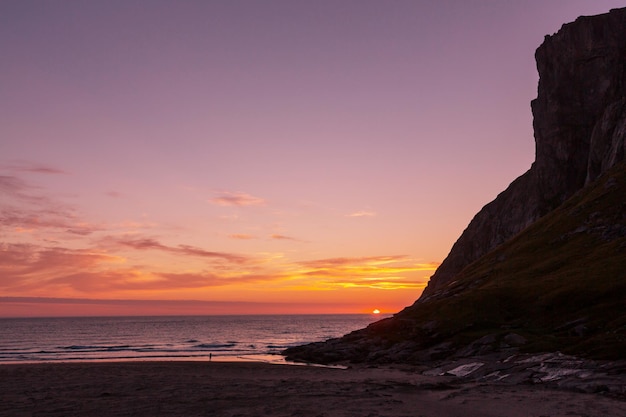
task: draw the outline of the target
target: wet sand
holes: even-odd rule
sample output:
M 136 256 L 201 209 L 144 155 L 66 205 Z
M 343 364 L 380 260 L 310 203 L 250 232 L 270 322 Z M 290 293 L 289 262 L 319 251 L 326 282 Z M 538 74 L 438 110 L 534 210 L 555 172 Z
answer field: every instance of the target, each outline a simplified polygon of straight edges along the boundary
M 391 416 L 445 417 L 449 416 L 490 417 L 626 416 L 626 401 L 601 395 L 551 390 L 541 386 L 484 384 L 464 382 L 454 377 L 422 375 L 409 368 L 369 368 L 333 369 L 316 367 L 240 362 L 111 362 L 107 363 L 72 363 L 0 365 L 0 416 L 295 416 Z

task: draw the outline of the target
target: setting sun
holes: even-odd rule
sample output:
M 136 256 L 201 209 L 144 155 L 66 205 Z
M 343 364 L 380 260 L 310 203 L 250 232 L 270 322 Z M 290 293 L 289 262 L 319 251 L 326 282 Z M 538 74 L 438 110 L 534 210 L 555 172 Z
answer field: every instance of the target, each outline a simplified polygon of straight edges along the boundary
M 378 309 L 374 309 L 372 312 L 372 314 L 380 314 L 380 310 Z

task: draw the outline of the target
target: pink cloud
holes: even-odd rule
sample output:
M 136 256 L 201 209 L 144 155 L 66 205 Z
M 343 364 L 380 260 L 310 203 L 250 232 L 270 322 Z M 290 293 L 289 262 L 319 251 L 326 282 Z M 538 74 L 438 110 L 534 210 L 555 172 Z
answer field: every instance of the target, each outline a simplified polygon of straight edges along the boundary
M 228 236 L 229 238 L 239 240 L 249 240 L 256 239 L 256 236 L 248 234 L 232 234 Z
M 298 241 L 300 240 L 289 236 L 278 234 L 273 234 L 269 236 L 271 237 L 269 238 L 276 240 L 287 240 L 294 241 Z
M 209 258 L 215 258 L 227 261 L 233 263 L 243 264 L 249 262 L 252 258 L 245 256 L 236 254 L 221 252 L 209 251 L 189 245 L 179 245 L 175 247 L 164 245 L 155 239 L 151 238 L 121 239 L 114 239 L 108 238 L 104 240 L 108 243 L 112 242 L 116 244 L 138 250 L 159 250 L 170 253 L 181 255 Z
M 394 255 L 392 256 L 382 256 L 360 257 L 351 257 L 331 258 L 316 260 L 300 262 L 300 265 L 315 268 L 333 268 L 342 266 L 370 264 L 377 263 L 386 263 L 404 261 L 407 259 L 407 255 Z
M 294 310 L 302 307 L 301 302 L 274 302 L 230 301 L 201 300 L 141 299 L 58 298 L 48 297 L 10 297 L 0 296 L 0 312 L 10 312 L 9 316 L 26 317 L 42 315 L 57 316 L 84 314 L 87 310 L 89 315 L 125 315 L 204 314 L 238 314 L 263 311 L 272 314 L 293 312 Z M 307 303 L 311 310 L 318 311 L 323 308 L 328 308 L 329 304 L 325 303 Z M 345 307 L 345 303 L 341 303 L 341 307 Z
M 184 273 L 166 272 L 134 267 L 119 267 L 121 258 L 110 255 L 106 253 L 87 250 L 73 250 L 65 248 L 45 248 L 34 245 L 22 244 L 0 244 L 0 288 L 5 294 L 34 293 L 53 294 L 57 291 L 64 291 L 70 290 L 87 294 L 105 294 L 114 291 L 128 291 L 188 289 L 277 280 L 282 278 L 282 274 L 267 274 L 255 272 L 254 269 L 238 274 L 231 271 L 221 276 L 219 272 L 208 272 L 204 271 Z M 135 246 L 143 248 L 157 247 L 163 245 L 151 243 L 146 240 Z
M 47 286 L 53 281 L 49 279 L 71 273 L 77 270 L 89 270 L 106 263 L 118 262 L 119 258 L 108 254 L 84 249 L 78 250 L 63 248 L 46 248 L 29 244 L 1 244 L 0 249 L 0 287 L 12 290 L 36 289 Z
M 246 274 L 231 276 L 221 276 L 217 274 L 205 272 L 199 272 L 195 273 L 158 273 L 157 275 L 164 280 L 154 282 L 155 288 L 197 288 L 215 286 L 220 286 L 258 282 L 265 282 L 274 281 L 283 277 L 279 275 L 269 274 Z
M 376 213 L 375 212 L 367 211 L 358 211 L 347 215 L 347 217 L 375 217 L 376 215 Z
M 239 207 L 250 206 L 261 206 L 266 204 L 265 200 L 245 193 L 237 192 L 231 192 L 225 191 L 220 193 L 214 198 L 210 200 L 214 204 L 222 206 L 235 206 Z
M 36 231 L 44 229 L 56 229 L 74 235 L 85 236 L 102 229 L 101 227 L 81 220 L 76 216 L 75 211 L 71 206 L 55 201 L 42 193 L 40 188 L 32 185 L 18 177 L 10 175 L 0 176 L 0 192 L 4 197 L 0 202 L 0 220 L 5 227 L 10 227 L 17 231 Z M 37 168 L 46 172 L 49 168 Z
M 3 225 L 11 227 L 16 230 L 31 231 L 45 229 L 58 229 L 70 234 L 84 236 L 88 235 L 97 231 L 102 230 L 100 226 L 95 225 L 80 221 L 76 217 L 69 209 L 64 209 L 56 208 L 51 206 L 40 210 L 24 208 L 0 207 L 0 219 Z
M 63 174 L 69 174 L 65 171 L 50 166 L 25 161 L 17 162 L 10 165 L 3 167 L 8 170 L 19 172 L 26 172 L 44 174 L 50 174 L 54 175 Z
M 27 183 L 17 176 L 9 175 L 0 175 L 0 191 L 7 196 L 17 200 L 29 203 L 35 203 L 46 199 L 44 197 L 28 195 L 28 192 L 37 188 Z

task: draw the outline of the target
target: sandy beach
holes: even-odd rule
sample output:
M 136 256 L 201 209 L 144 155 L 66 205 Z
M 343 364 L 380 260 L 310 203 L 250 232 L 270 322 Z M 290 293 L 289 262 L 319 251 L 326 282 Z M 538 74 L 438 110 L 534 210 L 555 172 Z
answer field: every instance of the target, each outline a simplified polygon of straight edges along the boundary
M 0 365 L 0 416 L 295 416 L 419 416 L 423 417 L 472 416 L 550 417 L 565 416 L 626 416 L 626 401 L 601 395 L 551 390 L 541 386 L 467 383 L 453 377 L 421 375 L 410 368 L 401 369 L 388 367 L 339 369 L 244 362 L 110 362 L 106 363 L 59 363 Z

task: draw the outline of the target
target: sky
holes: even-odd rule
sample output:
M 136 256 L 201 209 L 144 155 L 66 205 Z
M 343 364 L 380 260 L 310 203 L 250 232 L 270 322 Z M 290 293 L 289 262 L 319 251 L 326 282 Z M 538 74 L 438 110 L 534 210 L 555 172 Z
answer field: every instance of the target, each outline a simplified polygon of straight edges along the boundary
M 624 3 L 605 0 L 533 0 L 518 2 L 500 0 L 168 1 L 160 0 L 60 1 L 2 0 L 0 8 L 0 316 L 188 314 L 367 313 L 375 309 L 392 314 L 413 303 L 475 213 L 530 167 L 535 157 L 530 101 L 536 97 L 538 77 L 533 53 L 545 37 L 579 16 L 603 13 Z

